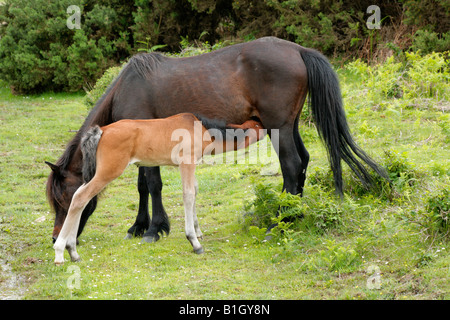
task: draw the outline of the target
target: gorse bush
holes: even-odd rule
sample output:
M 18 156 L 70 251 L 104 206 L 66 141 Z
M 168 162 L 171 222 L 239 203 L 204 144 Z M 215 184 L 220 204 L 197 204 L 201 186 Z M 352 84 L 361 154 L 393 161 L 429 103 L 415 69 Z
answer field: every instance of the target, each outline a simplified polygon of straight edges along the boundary
M 76 91 L 93 85 L 106 69 L 129 55 L 132 41 L 124 30 L 131 24 L 131 10 L 132 6 L 122 5 L 120 9 L 112 9 L 119 2 L 113 0 L 105 1 L 100 4 L 90 1 L 75 0 L 52 1 L 38 0 L 29 1 L 21 0 L 9 0 L 0 6 L 0 41 L 0 79 L 4 80 L 17 92 L 35 93 L 49 90 L 58 91 Z M 69 15 L 66 11 L 71 4 L 79 7 L 81 11 L 81 29 L 68 29 L 67 22 Z
M 212 47 L 231 41 L 240 42 L 270 35 L 293 41 L 307 47 L 314 47 L 329 56 L 366 56 L 370 43 L 370 53 L 399 38 L 398 34 L 367 29 L 366 22 L 370 15 L 365 10 L 374 3 L 367 1 L 354 2 L 303 0 L 294 1 L 252 0 L 227 1 L 195 0 L 174 1 L 158 0 L 145 1 L 93 0 L 56 1 L 36 0 L 5 0 L 0 7 L 0 78 L 6 81 L 17 92 L 41 92 L 47 90 L 60 90 L 73 91 L 91 87 L 107 68 L 121 64 L 125 59 L 141 50 L 149 51 L 160 50 L 175 52 L 184 49 L 180 42 L 189 39 L 200 39 Z M 444 0 L 423 2 L 410 0 L 393 4 L 389 1 L 382 1 L 377 4 L 381 10 L 382 27 L 390 28 L 400 20 L 401 25 L 410 24 L 405 29 L 417 31 L 415 26 L 419 25 L 412 47 L 427 52 L 449 50 L 448 15 L 448 6 Z M 67 8 L 72 5 L 78 6 L 80 10 L 80 30 L 69 29 L 66 24 L 68 17 Z M 396 96 L 395 83 L 394 90 L 383 94 Z M 408 46 L 400 48 L 391 45 L 400 51 L 407 50 Z M 185 50 L 187 54 L 198 54 Z

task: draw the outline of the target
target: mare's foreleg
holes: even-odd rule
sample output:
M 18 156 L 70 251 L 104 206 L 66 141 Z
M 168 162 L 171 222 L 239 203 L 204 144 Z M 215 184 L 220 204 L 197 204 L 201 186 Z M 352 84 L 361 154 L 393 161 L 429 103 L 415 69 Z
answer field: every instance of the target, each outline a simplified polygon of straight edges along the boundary
M 154 242 L 159 240 L 161 235 L 165 233 L 168 235 L 170 231 L 170 224 L 168 216 L 163 206 L 162 201 L 162 188 L 163 186 L 160 173 L 160 167 L 144 167 L 145 179 L 147 183 L 148 192 L 150 193 L 152 201 L 152 217 L 150 225 L 146 231 L 143 236 L 143 240 L 147 242 Z
M 194 218 L 195 214 L 195 199 L 196 195 L 195 176 L 195 164 L 180 164 L 180 170 L 182 179 L 183 191 L 183 196 L 185 215 L 185 231 L 186 237 L 191 244 L 195 253 L 200 254 L 204 252 L 204 251 L 197 237 L 195 224 L 197 219 Z M 197 222 L 197 230 L 198 228 L 198 220 Z
M 146 167 L 139 167 L 138 181 L 137 186 L 139 194 L 139 205 L 138 212 L 135 223 L 129 229 L 125 238 L 126 239 L 130 239 L 134 236 L 142 236 L 149 228 L 151 221 L 149 213 L 149 207 L 148 205 L 150 189 L 149 191 L 146 172 Z

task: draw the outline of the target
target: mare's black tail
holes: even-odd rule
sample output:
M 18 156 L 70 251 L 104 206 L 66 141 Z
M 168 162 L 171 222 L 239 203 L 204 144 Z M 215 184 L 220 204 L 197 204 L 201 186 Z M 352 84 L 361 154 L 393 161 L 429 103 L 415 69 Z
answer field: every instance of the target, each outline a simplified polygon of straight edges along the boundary
M 83 158 L 82 174 L 84 182 L 85 183 L 89 182 L 94 176 L 96 172 L 96 155 L 98 143 L 100 139 L 103 132 L 102 131 L 99 126 L 94 126 L 87 131 L 83 136 L 81 140 L 80 147 L 82 152 Z
M 357 157 L 365 163 L 382 177 L 387 178 L 386 171 L 367 155 L 362 149 L 357 146 L 352 137 L 347 123 L 337 76 L 328 60 L 320 53 L 312 49 L 302 48 L 300 53 L 306 66 L 308 79 L 308 90 L 309 96 L 308 100 L 316 127 L 320 136 L 324 142 L 327 149 L 330 163 L 334 177 L 336 190 L 341 194 L 343 189 L 341 159 L 345 161 L 366 187 L 373 183 L 371 176 L 364 165 L 357 158 Z

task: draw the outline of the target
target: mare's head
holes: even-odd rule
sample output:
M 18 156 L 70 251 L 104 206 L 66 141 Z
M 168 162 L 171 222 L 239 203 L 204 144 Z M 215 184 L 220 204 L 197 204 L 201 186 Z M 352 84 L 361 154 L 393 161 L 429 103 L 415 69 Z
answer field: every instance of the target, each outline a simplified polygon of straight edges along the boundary
M 69 145 L 64 154 L 55 165 L 47 161 L 45 163 L 52 169 L 47 181 L 46 193 L 49 203 L 55 213 L 55 220 L 52 235 L 53 242 L 55 242 L 60 232 L 68 212 L 71 202 L 73 196 L 76 191 L 83 183 L 81 171 L 81 162 L 82 160 L 81 153 L 76 145 Z M 85 207 L 81 218 L 77 236 L 80 234 L 89 216 L 95 210 L 96 202 L 96 197 Z

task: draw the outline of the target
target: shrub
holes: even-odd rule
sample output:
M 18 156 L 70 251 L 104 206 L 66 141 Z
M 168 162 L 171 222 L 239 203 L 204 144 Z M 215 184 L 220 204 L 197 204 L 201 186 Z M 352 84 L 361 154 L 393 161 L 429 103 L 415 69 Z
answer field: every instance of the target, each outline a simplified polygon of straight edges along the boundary
M 280 192 L 274 191 L 273 184 L 257 183 L 254 187 L 255 198 L 251 201 L 247 202 L 244 207 L 244 212 L 245 227 L 253 226 L 259 228 L 266 228 L 274 223 L 281 225 L 271 233 L 277 236 L 287 231 L 292 232 L 297 228 L 307 229 L 313 232 L 323 233 L 335 229 L 342 224 L 343 206 L 346 205 L 339 201 L 337 197 L 333 194 L 324 190 L 318 186 L 308 189 L 308 193 L 302 197 L 284 192 Z
M 368 91 L 367 95 L 373 104 L 378 104 L 384 100 L 396 98 L 414 99 L 421 98 L 435 98 L 439 100 L 449 100 L 450 98 L 448 87 L 450 80 L 450 65 L 447 57 L 449 52 L 436 53 L 435 52 L 424 55 L 420 52 L 405 52 L 398 60 L 393 56 L 389 57 L 384 63 L 374 66 L 370 66 L 366 63 L 358 59 L 348 64 L 347 69 L 349 73 L 359 78 L 359 81 L 364 83 Z
M 340 243 L 338 243 L 334 240 L 325 240 L 325 244 L 326 250 L 320 250 L 320 256 L 330 272 L 332 271 L 336 271 L 344 273 L 348 272 L 352 272 L 356 270 L 361 264 L 361 260 L 358 255 L 357 251 L 349 246 L 344 246 Z
M 123 67 L 124 66 L 119 66 L 115 67 L 112 67 L 106 70 L 106 71 L 97 81 L 92 89 L 88 91 L 85 97 L 84 102 L 87 107 L 88 107 L 89 111 L 96 103 L 106 91 L 107 88 L 119 74 Z
M 450 69 L 449 60 L 445 58 L 445 53 L 436 53 L 434 52 L 423 56 L 419 53 L 406 53 L 407 62 L 409 67 L 406 74 L 407 80 L 403 86 L 406 98 L 432 98 L 450 100 L 450 94 L 448 89 L 450 80 Z
M 381 160 L 381 164 L 387 171 L 390 181 L 388 181 L 372 171 L 372 179 L 373 183 L 371 187 L 367 188 L 362 185 L 356 175 L 346 167 L 344 170 L 345 184 L 344 191 L 352 195 L 359 196 L 372 195 L 385 200 L 391 200 L 397 197 L 401 197 L 403 192 L 416 184 L 419 174 L 414 168 L 414 164 L 408 160 L 406 153 L 400 153 L 392 148 L 384 152 L 384 156 Z M 329 168 L 315 168 L 308 176 L 308 182 L 313 186 L 319 187 L 331 193 L 334 189 L 333 175 Z
M 75 91 L 92 86 L 108 67 L 116 63 L 130 54 L 129 38 L 124 32 L 130 23 L 130 5 L 123 5 L 119 8 L 115 0 L 108 1 L 97 4 L 90 1 L 78 0 L 47 1 L 43 0 L 10 0 L 0 7 L 0 19 L 3 23 L 0 28 L 0 78 L 6 81 L 16 92 L 35 93 L 48 90 L 57 91 Z M 66 23 L 68 16 L 66 9 L 71 5 L 78 5 L 81 9 L 81 29 L 69 29 Z M 124 17 L 118 19 L 120 12 Z
M 442 34 L 441 35 L 435 32 L 429 31 L 425 29 L 420 29 L 415 33 L 412 44 L 411 49 L 415 51 L 419 51 L 425 54 L 436 52 L 442 52 L 450 50 L 450 31 Z

